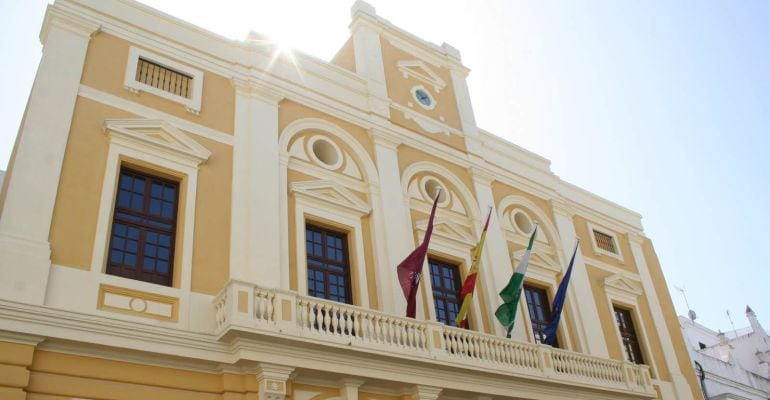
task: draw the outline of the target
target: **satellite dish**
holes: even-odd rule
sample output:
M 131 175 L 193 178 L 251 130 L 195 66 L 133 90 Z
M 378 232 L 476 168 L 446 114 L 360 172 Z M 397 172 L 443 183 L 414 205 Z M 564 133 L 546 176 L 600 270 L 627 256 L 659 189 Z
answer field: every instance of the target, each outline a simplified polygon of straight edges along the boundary
M 697 316 L 694 310 L 689 310 L 688 312 L 688 316 L 693 322 L 697 317 Z

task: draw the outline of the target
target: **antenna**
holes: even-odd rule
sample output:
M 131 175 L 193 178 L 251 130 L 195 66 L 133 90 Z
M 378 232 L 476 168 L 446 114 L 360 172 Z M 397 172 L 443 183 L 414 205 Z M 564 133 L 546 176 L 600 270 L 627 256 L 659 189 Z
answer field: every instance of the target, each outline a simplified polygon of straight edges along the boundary
M 736 334 L 736 329 L 732 318 L 729 309 L 725 311 L 729 321 L 732 327 L 734 336 L 738 336 Z
M 686 294 L 686 289 L 683 288 L 678 286 L 674 285 L 675 289 L 681 293 L 688 309 L 688 316 L 693 322 L 696 318 L 696 313 L 690 308 L 688 300 Z

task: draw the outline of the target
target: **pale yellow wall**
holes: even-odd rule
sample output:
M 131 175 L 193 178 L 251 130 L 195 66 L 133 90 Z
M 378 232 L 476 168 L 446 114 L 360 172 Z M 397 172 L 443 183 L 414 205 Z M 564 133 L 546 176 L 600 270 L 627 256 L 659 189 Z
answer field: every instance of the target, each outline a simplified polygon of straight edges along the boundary
M 678 365 L 689 385 L 695 399 L 702 399 L 703 395 L 700 389 L 698 378 L 696 376 L 691 359 L 687 351 L 687 345 L 683 337 L 673 303 L 656 253 L 652 243 L 649 239 L 645 239 L 642 245 L 643 252 L 659 301 L 662 308 L 667 330 L 672 341 L 676 354 Z
M 651 371 L 652 377 L 671 382 L 670 372 L 665 364 L 661 346 L 657 345 L 660 339 L 654 324 L 646 295 L 643 294 L 637 298 L 638 308 L 634 309 L 632 304 L 628 304 L 618 301 L 613 301 L 612 305 L 631 310 L 636 333 L 641 347 L 645 364 L 652 367 Z M 610 357 L 611 358 L 621 360 L 625 358 L 619 341 L 618 330 L 613 310 L 608 302 L 603 281 L 613 273 L 604 270 L 587 264 L 586 266 L 592 290 L 601 322 Z
M 0 399 L 9 400 L 22 400 L 26 399 L 24 390 L 28 385 L 30 374 L 27 368 L 32 362 L 35 346 L 23 344 L 4 342 L 0 341 Z
M 374 145 L 366 130 L 361 127 L 328 115 L 316 110 L 285 99 L 280 103 L 279 112 L 279 135 L 291 122 L 305 118 L 317 118 L 325 120 L 338 126 L 355 138 L 357 142 L 363 146 L 371 160 L 375 160 L 374 153 Z M 344 149 L 349 150 L 349 148 L 346 144 Z
M 234 120 L 235 92 L 228 78 L 204 70 L 204 81 L 200 114 L 194 115 L 186 111 L 184 105 L 175 102 L 155 95 L 144 92 L 134 94 L 125 89 L 123 85 L 130 43 L 124 40 L 105 33 L 98 33 L 90 41 L 81 80 L 83 84 L 122 98 L 134 102 L 159 110 L 177 117 L 210 127 L 226 133 L 233 133 Z M 187 64 L 164 52 L 162 56 L 183 64 Z
M 463 183 L 465 187 L 470 193 L 474 193 L 472 181 L 468 170 L 444 159 L 406 145 L 399 145 L 398 150 L 399 172 L 401 176 L 409 166 L 418 162 L 431 162 L 447 169 L 451 172 Z M 474 198 L 472 207 L 479 208 Z M 450 183 L 445 181 L 446 184 Z M 470 206 L 466 204 L 466 207 Z
M 205 164 L 201 165 L 198 172 L 198 186 L 196 202 L 196 212 L 191 289 L 193 291 L 214 295 L 224 286 L 229 277 L 229 263 L 232 179 L 232 168 L 233 162 L 231 146 L 200 137 L 193 137 L 196 141 L 210 150 L 212 154 Z
M 594 249 L 592 242 L 592 238 L 593 232 L 588 230 L 587 220 L 581 216 L 575 215 L 573 221 L 577 235 L 581 240 L 580 245 L 581 253 L 586 256 L 590 257 L 608 264 L 634 273 L 638 272 L 630 247 L 628 236 L 600 225 L 596 224 L 602 231 L 608 231 L 612 233 L 616 236 L 623 259 L 622 261 L 614 257 L 598 253 Z
M 348 70 L 352 72 L 356 72 L 355 57 L 354 48 L 352 38 L 349 38 L 335 56 L 331 59 L 330 63 L 337 65 Z
M 395 47 L 385 39 L 381 39 L 382 52 L 386 81 L 386 86 L 389 98 L 399 104 L 427 117 L 456 129 L 462 130 L 456 99 L 449 70 L 426 62 L 429 68 L 444 80 L 447 86 L 438 93 L 426 83 L 410 76 L 404 79 L 402 72 L 397 69 L 397 61 L 411 61 L 419 58 Z M 462 137 L 454 135 L 448 136 L 443 133 L 430 133 L 425 131 L 414 122 L 405 118 L 403 113 L 391 108 L 391 121 L 396 124 L 407 128 L 420 134 L 459 150 L 465 151 L 465 142 Z M 419 84 L 429 90 L 436 103 L 435 109 L 427 110 L 418 105 L 411 93 L 411 89 Z M 409 107 L 409 101 L 414 105 Z M 440 121 L 443 116 L 444 121 Z
M 49 238 L 52 250 L 51 260 L 55 264 L 86 270 L 90 269 L 102 186 L 107 159 L 108 147 L 108 138 L 102 127 L 103 121 L 108 118 L 136 118 L 135 115 L 80 97 L 76 103 L 73 119 L 65 152 Z
M 135 115 L 83 98 L 78 98 L 63 163 L 49 238 L 52 249 L 52 263 L 85 270 L 90 269 L 99 205 L 108 149 L 108 138 L 101 125 L 106 118 L 136 118 Z M 210 159 L 200 167 L 198 179 L 196 225 L 194 242 L 206 246 L 194 246 L 193 253 L 192 290 L 215 295 L 225 283 L 229 275 L 229 246 L 232 151 L 230 146 L 190 134 L 192 138 L 212 152 Z M 135 161 L 125 160 L 126 164 L 157 174 L 165 175 L 162 169 Z M 180 206 L 178 218 L 177 236 L 180 243 L 184 213 L 189 211 Z M 175 287 L 179 284 L 180 259 L 178 251 L 174 263 Z M 180 181 L 183 188 L 187 180 L 171 173 L 172 177 Z M 180 205 L 184 204 L 184 199 L 180 196 Z
M 369 300 L 369 306 L 371 309 L 380 310 L 379 300 L 377 295 L 378 291 L 376 267 L 377 269 L 378 267 L 375 260 L 373 246 L 375 242 L 374 239 L 371 215 L 362 218 L 362 230 L 367 240 L 364 240 L 364 252 L 366 265 L 367 283 L 367 288 Z M 388 266 L 379 266 L 379 268 L 385 268 Z
M 122 400 L 133 400 L 139 398 L 162 400 L 204 400 L 257 399 L 258 384 L 254 375 L 239 375 L 227 373 L 206 373 L 81 356 L 44 351 L 36 351 L 30 368 L 31 374 L 28 387 L 29 399 L 42 399 L 57 398 L 52 396 L 77 397 Z

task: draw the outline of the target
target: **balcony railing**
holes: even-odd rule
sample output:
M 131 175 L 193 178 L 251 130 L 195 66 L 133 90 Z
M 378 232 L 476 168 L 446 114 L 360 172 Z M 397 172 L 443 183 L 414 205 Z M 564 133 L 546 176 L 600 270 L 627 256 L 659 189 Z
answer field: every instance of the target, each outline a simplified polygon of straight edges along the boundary
M 460 365 L 496 370 L 502 373 L 545 379 L 570 384 L 588 385 L 651 396 L 655 395 L 648 367 L 628 362 L 601 358 L 536 344 L 518 342 L 482 333 L 450 327 L 433 321 L 423 321 L 391 315 L 376 311 L 302 295 L 277 289 L 264 289 L 251 284 L 238 281 L 230 281 L 214 300 L 217 332 L 221 338 L 239 331 L 260 332 L 278 332 L 287 337 L 310 338 L 325 342 L 413 357 L 422 358 L 428 361 L 446 361 L 455 366 Z

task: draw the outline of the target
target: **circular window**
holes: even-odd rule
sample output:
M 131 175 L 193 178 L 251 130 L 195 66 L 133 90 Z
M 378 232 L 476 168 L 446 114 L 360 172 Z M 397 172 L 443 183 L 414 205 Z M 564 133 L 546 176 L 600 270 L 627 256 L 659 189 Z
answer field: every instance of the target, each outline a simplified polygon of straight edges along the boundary
M 423 180 L 423 187 L 425 195 L 431 200 L 435 199 L 437 194 L 440 189 L 441 191 L 438 202 L 441 206 L 448 204 L 448 193 L 446 189 L 437 179 L 430 177 Z
M 433 109 L 435 106 L 435 101 L 428 91 L 424 87 L 420 86 L 415 86 L 411 91 L 413 96 L 420 106 L 426 109 Z
M 525 234 L 531 234 L 533 227 L 533 223 L 527 214 L 520 210 L 516 210 L 513 214 L 513 221 L 517 229 L 521 232 Z
M 336 169 L 340 167 L 342 163 L 342 157 L 339 148 L 331 141 L 321 136 L 316 136 L 311 139 L 309 144 L 313 158 L 323 166 L 332 169 Z

